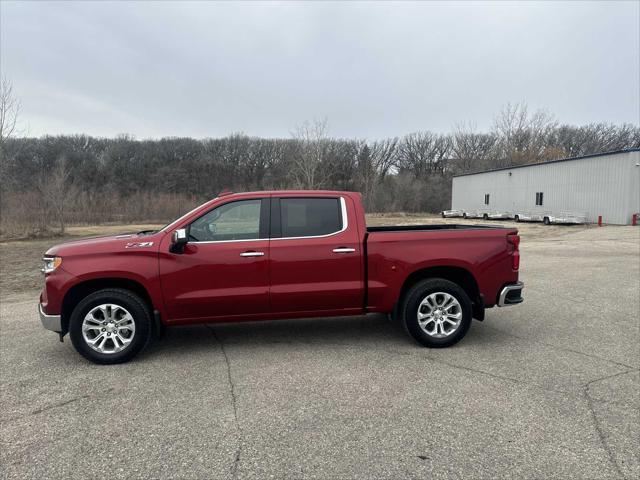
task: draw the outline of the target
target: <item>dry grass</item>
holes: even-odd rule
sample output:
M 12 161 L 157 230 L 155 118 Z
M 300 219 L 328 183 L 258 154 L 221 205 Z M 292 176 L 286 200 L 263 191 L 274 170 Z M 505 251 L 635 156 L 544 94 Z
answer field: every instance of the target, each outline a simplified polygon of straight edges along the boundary
M 90 192 L 83 192 L 71 194 L 64 202 L 52 200 L 35 192 L 3 192 L 0 204 L 0 241 L 13 240 L 24 240 L 49 237 L 61 229 L 59 223 L 61 212 L 53 208 L 59 205 L 64 206 L 65 227 L 76 225 L 121 225 L 129 223 L 159 222 L 176 218 L 202 203 L 201 200 L 184 195 L 136 192 L 124 197 L 116 193 L 107 196 Z
M 0 296 L 4 302 L 13 294 L 29 292 L 35 294 L 42 284 L 42 276 L 40 272 L 42 255 L 51 246 L 66 241 L 85 237 L 114 234 L 158 228 L 160 225 L 146 224 L 79 226 L 69 227 L 65 236 L 39 239 L 17 240 L 0 242 Z M 484 222 L 480 220 L 466 220 L 458 218 L 444 219 L 437 215 L 393 213 L 394 214 L 367 214 L 367 223 L 372 226 L 389 225 L 433 224 L 441 223 L 452 224 L 490 224 L 518 228 L 524 242 L 559 237 L 597 227 L 591 226 L 546 226 L 536 223 L 517 223 L 509 221 L 500 221 Z M 607 227 L 615 229 L 620 227 Z
M 114 234 L 152 229 L 160 227 L 159 225 L 147 224 L 137 224 L 135 225 L 116 225 L 82 226 L 70 227 L 64 237 L 58 237 L 23 240 L 13 240 L 0 243 L 0 295 L 3 302 L 13 293 L 35 292 L 42 287 L 42 276 L 40 272 L 42 255 L 52 246 L 63 242 L 80 238 Z

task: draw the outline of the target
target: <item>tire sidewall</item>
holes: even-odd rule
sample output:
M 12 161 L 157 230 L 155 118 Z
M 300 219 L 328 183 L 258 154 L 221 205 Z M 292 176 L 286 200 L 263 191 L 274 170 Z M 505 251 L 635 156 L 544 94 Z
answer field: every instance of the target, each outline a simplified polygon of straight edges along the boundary
M 472 306 L 471 301 L 465 291 L 458 285 L 450 281 L 442 279 L 431 279 L 419 282 L 408 292 L 405 303 L 403 313 L 403 319 L 407 330 L 413 338 L 421 344 L 425 346 L 437 348 L 450 346 L 461 340 L 466 334 L 470 327 L 472 316 Z M 458 330 L 452 335 L 442 338 L 435 338 L 430 336 L 420 328 L 417 318 L 417 314 L 419 306 L 423 299 L 429 295 L 436 292 L 443 292 L 452 295 L 460 304 L 463 316 Z
M 151 324 L 149 310 L 141 299 L 136 295 L 125 290 L 109 289 L 92 293 L 79 302 L 71 314 L 69 325 L 69 333 L 74 348 L 83 356 L 93 362 L 101 364 L 110 364 L 126 362 L 132 358 L 146 346 L 149 340 L 151 332 Z M 106 354 L 95 351 L 85 341 L 82 334 L 82 323 L 87 313 L 93 308 L 103 303 L 110 303 L 124 307 L 132 316 L 135 322 L 135 332 L 132 342 L 121 352 Z

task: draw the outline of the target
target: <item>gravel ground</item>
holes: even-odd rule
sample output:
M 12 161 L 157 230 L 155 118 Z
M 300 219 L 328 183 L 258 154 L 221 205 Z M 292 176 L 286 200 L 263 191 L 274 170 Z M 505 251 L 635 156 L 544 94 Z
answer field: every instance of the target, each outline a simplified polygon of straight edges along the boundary
M 2 478 L 320 478 L 638 478 L 640 474 L 640 318 L 640 230 L 629 227 L 546 227 L 522 224 L 522 278 L 526 284 L 524 305 L 488 311 L 485 322 L 475 322 L 466 338 L 452 349 L 430 350 L 419 347 L 406 336 L 403 329 L 379 315 L 350 318 L 302 320 L 176 328 L 129 364 L 103 367 L 90 364 L 38 324 L 36 278 L 25 272 L 20 284 L 10 274 L 37 267 L 46 241 L 1 243 L 3 289 L 0 322 L 0 474 Z M 371 223 L 392 223 L 389 217 L 374 217 Z M 407 216 L 406 223 L 425 221 Z

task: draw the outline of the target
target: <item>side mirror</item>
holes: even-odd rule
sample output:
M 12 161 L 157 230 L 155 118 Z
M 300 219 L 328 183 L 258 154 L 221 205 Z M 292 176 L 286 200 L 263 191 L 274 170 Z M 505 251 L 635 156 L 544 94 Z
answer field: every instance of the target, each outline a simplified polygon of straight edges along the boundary
M 183 253 L 184 247 L 188 241 L 188 234 L 186 229 L 179 229 L 172 232 L 170 251 L 173 253 Z

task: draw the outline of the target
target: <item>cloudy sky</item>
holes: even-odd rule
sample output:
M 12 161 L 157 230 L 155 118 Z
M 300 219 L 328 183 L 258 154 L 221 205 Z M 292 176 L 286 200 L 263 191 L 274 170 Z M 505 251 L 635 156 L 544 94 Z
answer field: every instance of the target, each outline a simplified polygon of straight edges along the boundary
M 456 122 L 474 122 L 479 129 L 490 129 L 495 114 L 505 102 L 526 101 L 531 108 L 547 108 L 562 122 L 581 124 L 595 121 L 640 123 L 640 2 L 501 3 L 307 3 L 19 2 L 1 0 L 0 66 L 2 75 L 10 79 L 23 104 L 22 122 L 29 135 L 86 133 L 105 137 L 127 132 L 139 138 L 170 136 L 214 137 L 236 132 L 273 137 L 288 137 L 295 126 L 307 119 L 327 118 L 333 136 L 372 138 L 400 135 L 417 130 L 449 131 Z

